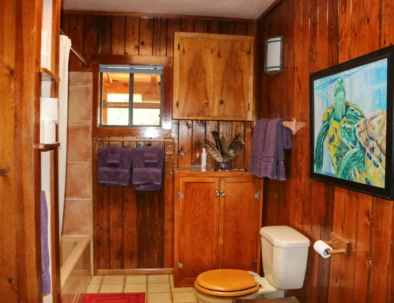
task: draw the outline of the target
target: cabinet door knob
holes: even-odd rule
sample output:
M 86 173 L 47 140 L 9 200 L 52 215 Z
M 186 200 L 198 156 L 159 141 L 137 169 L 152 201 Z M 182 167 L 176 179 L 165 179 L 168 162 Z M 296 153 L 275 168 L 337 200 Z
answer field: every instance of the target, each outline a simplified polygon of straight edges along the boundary
M 215 193 L 216 197 L 219 197 L 220 195 L 219 191 L 216 191 Z
M 222 99 L 220 99 L 219 102 L 219 104 L 224 104 L 224 100 Z
M 0 176 L 5 176 L 9 173 L 10 169 L 8 168 L 0 168 Z
M 208 104 L 209 102 L 209 100 L 207 99 L 203 101 L 205 102 L 203 103 Z
M 225 191 L 221 191 L 220 194 L 221 197 L 224 197 L 225 195 Z

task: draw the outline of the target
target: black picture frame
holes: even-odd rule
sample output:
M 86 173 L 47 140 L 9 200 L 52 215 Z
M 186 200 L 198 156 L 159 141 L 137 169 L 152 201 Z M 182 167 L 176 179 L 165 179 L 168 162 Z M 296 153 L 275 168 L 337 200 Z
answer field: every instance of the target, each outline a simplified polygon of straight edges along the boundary
M 314 73 L 310 74 L 310 178 L 319 181 L 387 199 L 394 200 L 393 137 L 394 133 L 393 124 L 394 80 L 394 45 Z M 384 100 L 386 96 L 385 120 L 383 106 Z M 380 82 L 386 75 L 387 79 L 386 84 Z M 349 94 L 353 96 L 353 100 L 348 100 Z M 367 109 L 364 114 L 363 106 Z M 322 116 L 317 114 L 324 112 Z M 384 89 L 387 93 L 385 97 Z

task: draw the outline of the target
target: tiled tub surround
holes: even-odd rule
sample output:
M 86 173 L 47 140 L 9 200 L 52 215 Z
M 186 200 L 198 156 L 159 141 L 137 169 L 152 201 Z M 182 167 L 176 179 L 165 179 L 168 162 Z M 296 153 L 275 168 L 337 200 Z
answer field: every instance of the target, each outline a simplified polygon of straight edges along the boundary
M 91 134 L 92 128 L 92 73 L 88 72 L 69 72 L 69 103 L 68 126 L 67 165 L 65 202 L 63 235 L 81 235 L 92 236 L 93 225 L 92 194 L 92 138 Z
M 89 293 L 122 293 L 143 292 L 145 293 L 146 303 L 197 303 L 193 288 L 189 287 L 185 288 L 174 288 L 173 279 L 172 275 L 134 275 L 132 276 L 97 276 L 93 277 L 86 292 Z
M 81 237 L 63 236 L 61 240 L 61 293 L 62 303 L 74 303 L 81 302 L 83 295 L 86 291 L 92 276 L 91 240 L 90 237 Z

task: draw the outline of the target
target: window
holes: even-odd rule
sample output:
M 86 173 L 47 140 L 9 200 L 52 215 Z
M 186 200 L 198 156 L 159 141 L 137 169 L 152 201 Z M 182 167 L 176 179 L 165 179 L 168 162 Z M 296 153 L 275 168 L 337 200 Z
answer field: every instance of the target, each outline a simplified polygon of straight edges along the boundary
M 153 65 L 100 65 L 100 127 L 110 126 L 127 127 L 150 126 L 161 126 L 162 77 L 163 73 L 163 66 Z

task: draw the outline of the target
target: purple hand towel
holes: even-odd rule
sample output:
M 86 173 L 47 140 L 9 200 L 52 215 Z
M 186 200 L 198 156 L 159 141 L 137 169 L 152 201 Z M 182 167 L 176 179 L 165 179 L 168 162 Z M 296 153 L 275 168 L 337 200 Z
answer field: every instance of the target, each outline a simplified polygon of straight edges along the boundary
M 41 191 L 40 205 L 41 221 L 41 255 L 42 259 L 41 263 L 42 275 L 42 295 L 48 295 L 51 291 L 51 286 L 50 263 L 49 254 L 48 231 L 48 210 L 46 197 L 44 191 Z
M 273 179 L 285 180 L 284 149 L 290 149 L 292 145 L 290 130 L 282 125 L 282 122 L 286 119 L 276 119 L 270 120 L 264 119 L 257 122 L 253 136 L 251 158 L 251 162 L 249 170 L 250 173 L 260 178 L 267 177 Z
M 99 184 L 110 186 L 126 186 L 130 184 L 131 175 L 130 172 L 131 166 L 131 162 L 133 155 L 133 149 L 118 147 L 105 147 L 98 149 L 97 157 L 98 163 L 98 180 Z
M 132 163 L 132 181 L 135 190 L 160 190 L 161 188 L 163 172 L 164 162 L 164 149 L 159 147 L 147 146 L 143 147 L 134 149 Z

